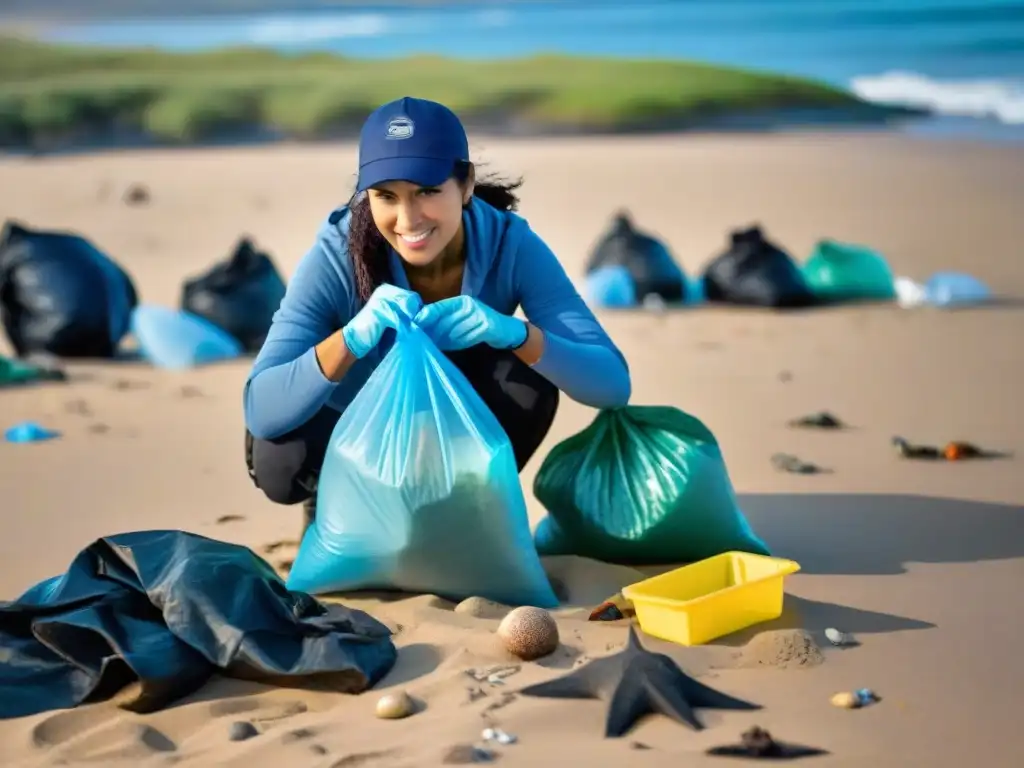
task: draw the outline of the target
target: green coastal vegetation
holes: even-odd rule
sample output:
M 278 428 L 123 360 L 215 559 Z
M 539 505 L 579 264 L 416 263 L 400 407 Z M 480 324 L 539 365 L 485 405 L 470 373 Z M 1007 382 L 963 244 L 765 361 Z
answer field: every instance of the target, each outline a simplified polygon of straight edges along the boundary
M 469 126 L 504 132 L 531 133 L 619 132 L 700 127 L 722 117 L 785 110 L 836 110 L 878 119 L 894 111 L 869 105 L 847 92 L 808 80 L 688 62 L 623 60 L 550 55 L 516 59 L 472 61 L 426 56 L 384 60 L 354 59 L 323 53 L 288 55 L 254 47 L 209 52 L 173 53 L 149 49 L 109 49 L 46 44 L 24 39 L 0 38 L 0 146 L 39 148 L 123 136 L 143 137 L 159 143 L 187 144 L 258 133 L 270 137 L 310 140 L 352 135 L 373 107 L 404 94 L 434 99 L 452 106 Z

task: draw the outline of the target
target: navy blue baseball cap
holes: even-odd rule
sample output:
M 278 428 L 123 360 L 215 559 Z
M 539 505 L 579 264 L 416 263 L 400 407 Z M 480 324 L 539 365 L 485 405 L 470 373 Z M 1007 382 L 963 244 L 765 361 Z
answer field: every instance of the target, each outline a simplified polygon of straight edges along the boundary
M 436 102 L 409 97 L 405 97 L 379 107 L 367 119 L 361 131 L 359 150 L 359 172 L 357 192 L 362 192 L 380 183 L 399 180 L 411 182 L 423 186 L 440 186 L 452 175 L 457 161 L 469 161 L 468 139 L 461 121 L 450 109 Z

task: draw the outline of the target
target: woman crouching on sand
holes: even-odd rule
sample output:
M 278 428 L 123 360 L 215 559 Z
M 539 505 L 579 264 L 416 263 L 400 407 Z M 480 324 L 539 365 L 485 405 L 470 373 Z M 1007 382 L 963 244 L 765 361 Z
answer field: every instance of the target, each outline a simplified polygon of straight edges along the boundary
M 397 316 L 412 317 L 467 378 L 509 435 L 520 472 L 546 436 L 557 410 L 559 389 L 578 402 L 600 409 L 626 405 L 632 388 L 626 362 L 574 288 L 554 254 L 515 211 L 517 185 L 476 180 L 465 131 L 456 114 L 439 103 L 406 97 L 383 106 L 370 115 L 360 132 L 358 189 L 350 204 L 330 214 L 313 247 L 299 263 L 245 386 L 246 456 L 252 481 L 272 500 L 285 505 L 305 502 L 307 525 L 312 518 L 318 476 L 334 426 L 392 344 Z M 526 321 L 512 316 L 522 306 Z

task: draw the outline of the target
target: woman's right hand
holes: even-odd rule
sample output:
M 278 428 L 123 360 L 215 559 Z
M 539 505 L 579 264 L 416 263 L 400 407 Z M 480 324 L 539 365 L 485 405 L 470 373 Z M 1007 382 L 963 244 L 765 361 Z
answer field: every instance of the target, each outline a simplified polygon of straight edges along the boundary
M 401 317 L 413 318 L 423 306 L 422 299 L 417 293 L 388 284 L 381 284 L 373 293 L 365 305 L 342 330 L 342 336 L 349 351 L 357 358 L 362 358 L 378 345 L 384 331 L 388 328 L 396 329 Z

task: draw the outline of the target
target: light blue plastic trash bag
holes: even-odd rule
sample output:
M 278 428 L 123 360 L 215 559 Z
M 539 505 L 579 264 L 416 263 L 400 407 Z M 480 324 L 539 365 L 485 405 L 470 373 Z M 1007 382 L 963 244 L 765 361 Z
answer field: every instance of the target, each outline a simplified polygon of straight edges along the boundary
M 183 369 L 234 358 L 242 354 L 241 344 L 227 333 L 205 320 L 189 313 L 153 305 L 140 305 L 132 312 L 131 329 L 139 345 L 142 356 L 151 363 L 160 368 Z
M 464 377 L 419 328 L 403 318 L 393 346 L 339 420 L 331 436 L 319 480 L 315 521 L 307 529 L 287 581 L 288 589 L 317 593 L 366 589 L 388 589 L 435 594 L 455 601 L 474 595 L 507 604 L 552 608 L 558 603 L 533 545 L 524 497 L 511 444 L 499 422 Z
M 638 306 L 635 284 L 632 277 L 626 267 L 619 265 L 598 267 L 585 277 L 583 292 L 585 299 L 591 306 L 610 308 L 625 308 Z
M 968 274 L 953 272 L 940 272 L 931 276 L 924 285 L 924 294 L 926 303 L 939 307 L 947 307 L 964 306 L 983 303 L 992 299 L 992 293 L 988 286 L 976 278 Z

